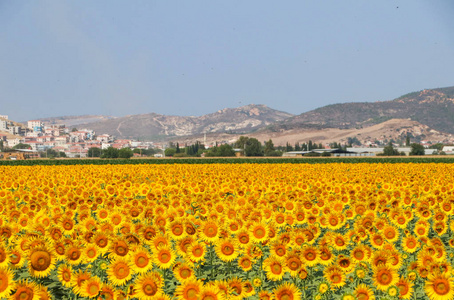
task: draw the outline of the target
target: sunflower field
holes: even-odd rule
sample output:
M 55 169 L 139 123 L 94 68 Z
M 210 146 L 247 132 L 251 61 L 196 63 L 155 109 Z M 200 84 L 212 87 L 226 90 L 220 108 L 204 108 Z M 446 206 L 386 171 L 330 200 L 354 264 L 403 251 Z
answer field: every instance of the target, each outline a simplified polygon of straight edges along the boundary
M 0 166 L 0 299 L 223 299 L 324 299 L 454 299 L 454 217 L 454 165 L 445 163 L 319 164 L 244 164 L 85 165 L 33 166 Z

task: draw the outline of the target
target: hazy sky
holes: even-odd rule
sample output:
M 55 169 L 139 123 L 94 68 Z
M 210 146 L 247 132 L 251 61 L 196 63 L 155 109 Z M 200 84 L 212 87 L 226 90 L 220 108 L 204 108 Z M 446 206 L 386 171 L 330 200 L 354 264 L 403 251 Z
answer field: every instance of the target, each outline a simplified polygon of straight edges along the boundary
M 272 108 L 298 114 L 331 103 L 390 100 L 411 91 L 454 85 L 454 0 L 305 0 L 283 1 L 250 0 L 162 1 L 30 0 L 0 0 L 0 114 L 8 114 L 12 120 L 21 121 L 42 117 L 89 114 L 99 114 L 119 116 L 152 112 L 177 115 L 203 115 L 227 107 L 236 107 L 252 103 L 268 105 Z

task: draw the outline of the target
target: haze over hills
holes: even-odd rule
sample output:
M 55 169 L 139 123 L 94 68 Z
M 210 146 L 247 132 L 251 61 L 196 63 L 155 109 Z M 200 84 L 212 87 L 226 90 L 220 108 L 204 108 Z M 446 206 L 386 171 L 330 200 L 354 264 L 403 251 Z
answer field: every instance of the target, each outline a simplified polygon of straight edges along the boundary
M 276 110 L 263 105 L 249 105 L 236 108 L 226 108 L 213 113 L 197 117 L 191 116 L 170 116 L 154 113 L 118 117 L 96 116 L 65 117 L 60 120 L 69 126 L 77 124 L 77 128 L 87 128 L 95 130 L 98 134 L 107 133 L 119 138 L 134 138 L 144 140 L 184 140 L 188 142 L 199 140 L 206 134 L 209 140 L 232 140 L 241 135 L 256 136 L 262 139 L 272 138 L 283 142 L 284 137 L 290 141 L 302 141 L 310 139 L 318 142 L 325 141 L 341 141 L 354 136 L 361 138 L 363 142 L 368 139 L 393 139 L 400 138 L 408 132 L 423 139 L 447 140 L 451 138 L 454 133 L 454 87 L 423 90 L 407 94 L 390 101 L 342 103 L 325 106 L 311 111 L 296 115 Z M 82 120 L 96 120 L 96 122 L 86 122 Z
M 273 130 L 286 130 L 296 128 L 360 128 L 378 124 L 391 119 L 409 119 L 428 126 L 433 129 L 444 132 L 450 133 L 454 133 L 454 86 L 449 88 L 431 89 L 407 94 L 391 101 L 346 103 L 335 104 L 322 107 L 290 118 L 284 121 L 269 127 Z
M 236 108 L 226 108 L 213 113 L 198 117 L 190 116 L 170 116 L 153 113 L 127 116 L 106 120 L 99 122 L 84 124 L 79 126 L 95 130 L 98 133 L 107 133 L 122 138 L 158 139 L 171 136 L 185 136 L 208 133 L 248 133 L 276 122 L 281 121 L 293 116 L 292 114 L 272 109 L 264 105 L 256 105 L 253 104 Z

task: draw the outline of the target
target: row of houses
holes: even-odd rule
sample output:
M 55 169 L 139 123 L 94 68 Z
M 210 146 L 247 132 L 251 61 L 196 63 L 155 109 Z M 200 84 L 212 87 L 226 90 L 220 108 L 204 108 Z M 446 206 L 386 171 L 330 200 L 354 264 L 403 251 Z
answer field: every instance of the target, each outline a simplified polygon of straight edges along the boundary
M 9 120 L 7 115 L 0 115 L 0 130 L 6 133 L 0 133 L 0 141 L 3 141 L 3 145 L 7 147 L 12 148 L 20 144 L 26 144 L 31 147 L 27 150 L 34 153 L 51 149 L 55 150 L 59 153 L 62 152 L 68 157 L 87 157 L 90 148 L 96 148 L 105 149 L 112 147 L 119 149 L 127 147 L 130 148 L 140 148 L 147 149 L 153 144 L 126 139 L 114 139 L 113 135 L 105 134 L 98 135 L 92 130 L 87 129 L 75 130 L 71 130 L 62 124 L 45 124 L 39 120 L 31 120 L 27 122 L 27 127 L 13 126 L 15 123 Z M 17 129 L 11 129 L 14 127 L 20 127 Z

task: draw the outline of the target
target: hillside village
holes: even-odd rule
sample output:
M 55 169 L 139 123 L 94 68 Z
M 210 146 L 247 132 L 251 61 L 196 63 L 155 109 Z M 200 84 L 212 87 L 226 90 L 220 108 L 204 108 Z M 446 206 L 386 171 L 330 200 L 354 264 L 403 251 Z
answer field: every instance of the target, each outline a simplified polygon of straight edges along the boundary
M 26 127 L 22 124 L 9 120 L 7 115 L 0 115 L 0 139 L 3 143 L 3 147 L 12 149 L 16 146 L 22 144 L 30 145 L 30 153 L 46 152 L 50 148 L 58 153 L 62 156 L 72 158 L 87 157 L 90 148 L 106 149 L 110 147 L 118 149 L 126 148 L 137 149 L 149 149 L 155 146 L 152 142 L 135 141 L 128 139 L 115 139 L 112 135 L 104 134 L 97 135 L 94 130 L 86 129 L 77 130 L 68 128 L 63 124 L 46 124 L 39 120 L 28 120 Z
M 9 120 L 8 115 L 0 115 L 0 140 L 3 149 L 13 149 L 22 144 L 29 145 L 26 150 L 30 157 L 37 157 L 46 153 L 51 149 L 56 157 L 81 158 L 90 157 L 90 147 L 105 150 L 111 147 L 118 149 L 128 148 L 134 151 L 134 156 L 143 156 L 142 152 L 152 154 L 157 157 L 162 157 L 166 148 L 175 147 L 179 141 L 171 141 L 158 143 L 150 141 L 139 141 L 132 139 L 116 139 L 114 135 L 104 134 L 97 134 L 93 129 L 83 129 L 69 128 L 62 124 L 52 124 L 38 120 L 29 120 L 26 125 Z M 301 156 L 311 152 L 315 154 L 331 153 L 336 156 L 355 155 L 377 156 L 382 152 L 385 145 L 389 143 L 388 140 L 360 140 L 353 138 L 348 141 L 349 148 L 343 148 L 347 153 L 340 154 L 334 152 L 337 143 L 320 143 L 310 149 L 299 148 L 287 142 L 286 147 L 276 142 L 276 150 L 280 150 L 280 155 L 288 157 Z M 450 146 L 454 140 L 421 140 L 415 141 L 425 147 L 425 154 L 454 154 L 454 147 Z M 209 149 L 217 145 L 228 144 L 235 143 L 229 140 L 207 141 L 205 135 L 204 149 Z M 410 147 L 403 147 L 402 143 L 393 142 L 392 145 L 402 153 L 409 155 Z M 193 144 L 183 139 L 179 143 L 189 145 Z M 241 148 L 235 150 L 241 153 Z M 433 147 L 438 144 L 437 148 Z

